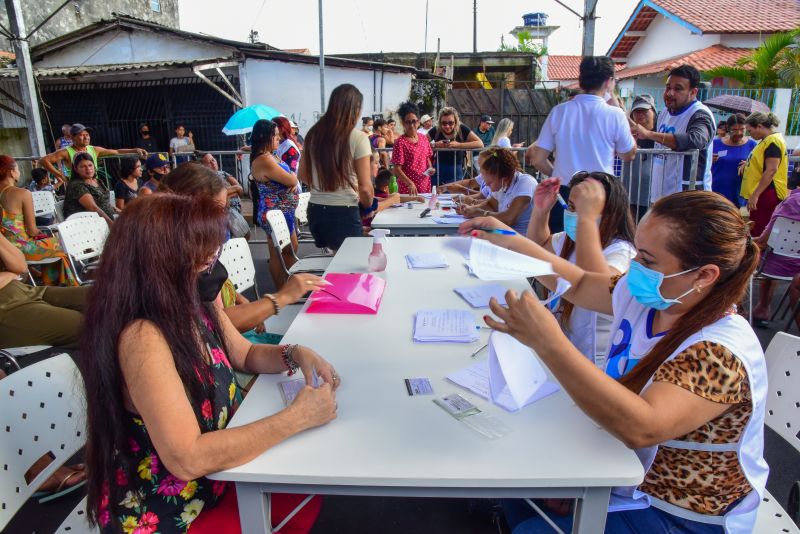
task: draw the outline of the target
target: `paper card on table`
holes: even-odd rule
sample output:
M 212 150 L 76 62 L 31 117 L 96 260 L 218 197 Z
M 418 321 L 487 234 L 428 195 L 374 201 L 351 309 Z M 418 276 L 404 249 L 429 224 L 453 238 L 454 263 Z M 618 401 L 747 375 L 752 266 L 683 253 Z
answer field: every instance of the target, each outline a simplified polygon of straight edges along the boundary
M 497 284 L 490 284 L 486 285 L 480 285 L 457 288 L 453 289 L 460 296 L 473 308 L 485 308 L 489 306 L 489 302 L 492 297 L 495 297 L 501 305 L 506 306 L 505 295 L 507 290 L 504 286 Z
M 417 311 L 415 319 L 413 338 L 415 342 L 448 342 L 471 343 L 479 339 L 477 327 L 473 313 L 467 310 L 447 309 L 429 309 Z
M 479 278 L 485 280 L 506 280 L 554 274 L 551 264 L 495 245 L 482 239 L 471 239 L 469 262 L 470 271 Z
M 414 269 L 425 269 L 446 268 L 450 266 L 443 254 L 436 252 L 430 253 L 406 254 L 406 260 L 409 268 Z
M 503 393 L 507 391 L 514 401 L 515 409 L 519 409 L 530 403 L 539 391 L 549 383 L 546 372 L 532 350 L 518 341 L 510 335 L 495 330 L 491 335 L 489 341 L 489 380 L 491 396 L 493 400 L 497 398 Z M 558 387 L 551 383 L 554 392 Z
M 437 224 L 459 224 L 469 219 L 461 215 L 457 214 L 445 214 L 441 217 L 433 217 L 432 220 Z
M 310 313 L 360 314 L 376 314 L 380 306 L 386 284 L 384 279 L 370 274 L 328 273 L 323 278 L 332 284 L 314 292 L 309 296 L 310 304 L 306 311 Z
M 469 253 L 471 242 L 471 237 L 464 237 L 448 236 L 440 239 L 443 239 L 442 243 L 444 248 L 456 251 L 465 259 L 469 259 Z

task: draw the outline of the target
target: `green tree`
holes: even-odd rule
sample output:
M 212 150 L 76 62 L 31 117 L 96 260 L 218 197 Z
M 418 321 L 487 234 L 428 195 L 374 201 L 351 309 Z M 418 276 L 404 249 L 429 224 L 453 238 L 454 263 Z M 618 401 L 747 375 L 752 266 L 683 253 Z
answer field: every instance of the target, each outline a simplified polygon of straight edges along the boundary
M 521 30 L 516 36 L 518 43 L 515 45 L 506 45 L 502 37 L 501 38 L 501 44 L 498 51 L 505 52 L 523 52 L 532 54 L 538 57 L 540 57 L 547 54 L 547 49 L 541 45 L 535 43 L 532 35 L 529 31 Z
M 722 66 L 705 72 L 705 77 L 709 79 L 724 77 L 736 80 L 744 86 L 758 88 L 796 86 L 800 75 L 800 66 L 797 49 L 797 40 L 800 35 L 800 30 L 794 30 L 789 32 L 777 33 L 768 37 L 752 52 L 736 61 L 734 66 Z

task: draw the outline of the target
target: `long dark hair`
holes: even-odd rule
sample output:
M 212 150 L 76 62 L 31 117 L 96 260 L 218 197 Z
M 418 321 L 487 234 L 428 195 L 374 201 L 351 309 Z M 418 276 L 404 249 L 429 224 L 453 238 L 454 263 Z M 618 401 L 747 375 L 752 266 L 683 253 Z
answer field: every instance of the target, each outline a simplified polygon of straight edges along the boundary
M 635 224 L 630 210 L 627 192 L 620 180 L 608 174 L 604 179 L 599 179 L 605 190 L 606 198 L 599 227 L 601 246 L 604 249 L 617 239 L 633 244 L 635 232 Z M 565 299 L 560 299 L 559 312 L 559 321 L 563 329 L 569 329 L 570 318 L 574 308 L 573 304 Z M 565 259 L 569 258 L 575 249 L 575 242 L 565 234 L 560 256 Z M 570 189 L 592 176 L 580 174 L 572 178 L 569 184 Z
M 363 94 L 352 84 L 342 84 L 333 90 L 325 113 L 306 135 L 304 146 L 305 158 L 317 172 L 318 183 L 321 191 L 333 191 L 351 186 L 350 176 L 354 169 L 354 164 L 350 149 L 350 135 L 358 120 L 363 102 Z
M 121 466 L 124 475 L 131 479 L 136 476 L 136 464 L 130 451 L 128 431 L 132 415 L 125 408 L 123 393 L 124 383 L 119 363 L 118 346 L 122 332 L 137 321 L 149 321 L 159 329 L 171 351 L 178 374 L 193 406 L 199 406 L 214 393 L 202 385 L 207 369 L 198 323 L 202 316 L 208 318 L 216 332 L 222 332 L 213 304 L 201 302 L 197 289 L 197 269 L 218 250 L 224 239 L 227 219 L 225 210 L 208 197 L 192 198 L 164 193 L 139 199 L 128 205 L 113 227 L 107 240 L 85 312 L 79 366 L 85 381 L 88 431 L 85 462 L 87 466 L 87 515 L 93 525 L 99 521 L 105 486 L 109 492 L 108 505 L 113 528 L 118 529 L 119 503 L 123 496 L 117 484 L 116 466 Z
M 679 259 L 681 270 L 712 264 L 718 266 L 721 274 L 705 298 L 681 316 L 670 330 L 636 366 L 618 381 L 638 394 L 660 366 L 688 337 L 716 321 L 742 301 L 748 287 L 750 277 L 757 267 L 760 253 L 759 248 L 750 238 L 748 226 L 735 206 L 723 196 L 709 191 L 688 191 L 663 197 L 652 206 L 646 217 L 656 217 L 671 229 L 666 247 L 670 253 Z
M 139 159 L 134 157 L 135 158 L 122 158 L 120 162 L 120 168 L 119 175 L 122 180 L 126 179 L 133 174 L 137 163 L 141 163 Z
M 264 154 L 268 154 L 272 152 L 272 144 L 277 128 L 276 123 L 270 120 L 262 119 L 257 121 L 253 127 L 251 138 L 251 163 L 260 156 Z

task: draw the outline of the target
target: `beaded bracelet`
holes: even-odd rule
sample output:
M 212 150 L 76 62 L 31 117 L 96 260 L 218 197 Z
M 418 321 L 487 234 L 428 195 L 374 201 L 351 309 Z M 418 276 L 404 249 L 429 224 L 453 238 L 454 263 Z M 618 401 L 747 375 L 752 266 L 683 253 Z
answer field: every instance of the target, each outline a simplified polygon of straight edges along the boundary
M 292 344 L 290 345 L 280 345 L 281 353 L 283 361 L 286 366 L 288 370 L 287 376 L 292 376 L 296 371 L 299 367 L 299 365 L 293 357 L 294 351 L 298 345 Z
M 271 294 L 265 294 L 264 297 L 270 300 L 274 308 L 274 316 L 278 316 L 280 312 L 280 307 L 277 300 L 275 296 Z

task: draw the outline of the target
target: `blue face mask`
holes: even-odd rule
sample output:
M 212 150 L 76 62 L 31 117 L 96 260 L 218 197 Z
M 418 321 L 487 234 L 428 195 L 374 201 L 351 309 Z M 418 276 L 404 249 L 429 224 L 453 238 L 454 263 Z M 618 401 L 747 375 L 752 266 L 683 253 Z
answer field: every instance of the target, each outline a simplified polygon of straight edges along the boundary
M 664 310 L 676 303 L 680 303 L 680 299 L 694 291 L 693 287 L 681 295 L 673 299 L 665 299 L 661 293 L 660 288 L 664 279 L 675 277 L 697 270 L 697 267 L 666 276 L 662 273 L 648 268 L 636 261 L 632 261 L 630 267 L 627 277 L 630 292 L 641 305 L 659 310 Z
M 567 236 L 574 242 L 576 242 L 577 231 L 578 217 L 577 212 L 571 211 L 565 209 L 563 213 L 563 222 L 564 230 Z

